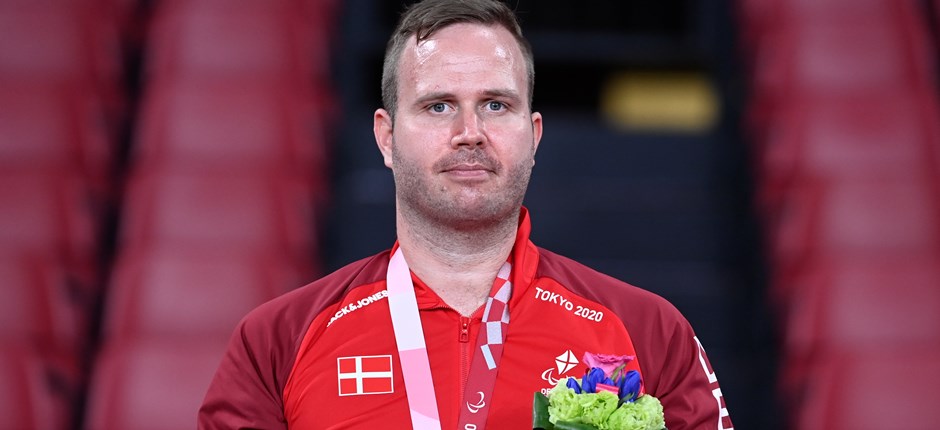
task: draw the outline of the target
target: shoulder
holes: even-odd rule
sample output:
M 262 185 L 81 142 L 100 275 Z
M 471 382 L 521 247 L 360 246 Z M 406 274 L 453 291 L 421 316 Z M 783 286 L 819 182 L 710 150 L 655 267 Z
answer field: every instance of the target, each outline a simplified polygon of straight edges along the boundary
M 617 316 L 629 333 L 635 348 L 641 359 L 640 363 L 648 368 L 655 368 L 658 374 L 662 365 L 663 358 L 669 355 L 669 350 L 675 348 L 677 343 L 689 347 L 695 344 L 693 339 L 694 333 L 688 321 L 674 305 L 661 296 L 599 272 L 573 260 L 545 250 L 540 250 L 539 276 L 550 278 L 572 293 L 601 305 Z
M 255 308 L 243 319 L 240 325 L 241 330 L 266 331 L 271 330 L 294 339 L 303 335 L 307 325 L 326 308 L 338 302 L 355 287 L 373 283 L 385 279 L 389 257 L 388 250 L 349 264 L 320 279 L 280 296 Z
M 628 341 L 632 343 L 641 372 L 646 392 L 659 398 L 664 408 L 666 423 L 669 428 L 705 428 L 707 423 L 716 423 L 723 419 L 731 429 L 727 411 L 715 396 L 719 387 L 704 350 L 691 326 L 679 310 L 663 297 L 599 272 L 573 260 L 540 248 L 535 283 L 565 289 L 572 294 L 594 302 L 606 312 L 613 313 L 626 330 Z M 594 335 L 608 341 L 611 337 L 611 330 Z M 587 337 L 583 331 L 578 336 Z
M 369 284 L 384 278 L 388 260 L 388 253 L 385 252 L 354 262 L 320 279 L 278 297 L 257 307 L 244 317 L 233 334 L 230 344 L 251 352 L 252 355 L 262 355 L 275 361 L 269 364 L 278 370 L 278 375 L 287 375 L 292 367 L 294 358 L 308 329 L 315 318 L 329 308 L 343 299 L 343 297 L 358 286 Z
M 317 316 L 359 285 L 365 285 L 384 278 L 389 254 L 385 252 L 353 263 L 321 279 L 272 300 L 256 308 L 243 318 L 230 339 L 228 347 L 206 395 L 199 417 L 200 428 L 218 428 L 218 424 L 223 423 L 225 428 L 283 428 L 283 392 L 291 373 L 295 358 L 308 327 Z
M 539 248 L 540 261 L 536 277 L 552 279 L 573 293 L 603 305 L 618 314 L 624 322 L 641 320 L 648 322 L 685 321 L 677 309 L 669 302 L 659 295 L 597 271 L 583 264 L 545 249 Z

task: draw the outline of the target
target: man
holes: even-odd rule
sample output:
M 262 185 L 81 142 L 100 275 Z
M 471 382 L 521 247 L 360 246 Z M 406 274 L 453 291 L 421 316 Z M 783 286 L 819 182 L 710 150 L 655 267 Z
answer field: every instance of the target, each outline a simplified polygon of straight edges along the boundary
M 199 428 L 319 429 L 324 428 L 531 428 L 532 395 L 549 390 L 567 376 L 580 377 L 587 370 L 582 358 L 587 353 L 637 356 L 627 367 L 641 373 L 645 391 L 661 400 L 669 430 L 732 428 L 721 394 L 704 352 L 686 320 L 664 299 L 606 276 L 531 244 L 529 213 L 521 206 L 542 132 L 542 115 L 530 111 L 534 78 L 532 53 L 511 10 L 497 0 L 428 0 L 409 8 L 389 42 L 383 73 L 383 108 L 374 113 L 374 134 L 385 164 L 394 171 L 398 242 L 387 252 L 353 263 L 324 278 L 257 308 L 239 325 L 199 413 Z

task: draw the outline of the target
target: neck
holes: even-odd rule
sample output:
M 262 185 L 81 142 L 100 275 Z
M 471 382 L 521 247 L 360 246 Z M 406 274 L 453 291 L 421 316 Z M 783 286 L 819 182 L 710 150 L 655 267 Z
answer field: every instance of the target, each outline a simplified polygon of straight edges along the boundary
M 493 224 L 465 230 L 422 220 L 412 216 L 404 216 L 400 211 L 397 218 L 398 241 L 410 269 L 451 307 L 467 317 L 485 303 L 500 268 L 507 259 L 513 247 L 518 226 L 516 216 Z

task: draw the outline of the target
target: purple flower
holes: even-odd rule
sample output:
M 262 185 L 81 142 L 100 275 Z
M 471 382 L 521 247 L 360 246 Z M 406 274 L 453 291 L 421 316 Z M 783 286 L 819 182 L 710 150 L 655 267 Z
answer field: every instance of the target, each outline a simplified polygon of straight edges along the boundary
M 596 383 L 605 383 L 613 386 L 613 381 L 608 377 L 605 374 L 604 370 L 593 366 L 585 375 L 582 379 L 581 386 L 582 392 L 587 393 L 596 393 Z
M 619 378 L 618 385 L 619 390 L 618 394 L 621 400 L 625 402 L 634 402 L 638 397 L 641 387 L 642 382 L 639 373 L 634 370 L 629 370 L 623 377 Z
M 569 378 L 571 377 L 567 378 L 566 387 L 572 389 L 577 394 L 581 394 L 581 388 L 578 382 L 575 378 Z

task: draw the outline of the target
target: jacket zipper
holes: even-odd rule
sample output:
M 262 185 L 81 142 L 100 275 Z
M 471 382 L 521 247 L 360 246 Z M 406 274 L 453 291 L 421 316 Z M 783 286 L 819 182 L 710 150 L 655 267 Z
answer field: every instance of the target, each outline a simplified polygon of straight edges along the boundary
M 469 377 L 469 359 L 471 346 L 469 328 L 471 319 L 461 315 L 459 319 L 459 333 L 458 340 L 460 344 L 460 365 L 459 398 L 459 405 L 462 405 L 464 401 L 464 393 L 466 384 Z
M 459 386 L 458 397 L 458 405 L 463 405 L 465 401 L 464 396 L 465 387 L 469 377 L 469 363 L 470 357 L 474 343 L 470 340 L 470 326 L 472 318 L 460 315 L 458 321 L 458 340 L 460 352 L 459 365 L 460 369 L 458 382 Z M 437 305 L 428 309 L 431 310 L 447 310 L 453 312 L 457 312 L 448 306 L 444 305 Z

